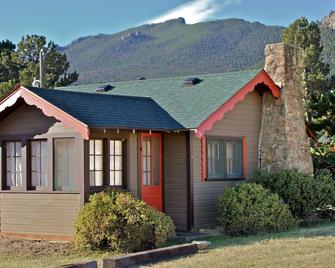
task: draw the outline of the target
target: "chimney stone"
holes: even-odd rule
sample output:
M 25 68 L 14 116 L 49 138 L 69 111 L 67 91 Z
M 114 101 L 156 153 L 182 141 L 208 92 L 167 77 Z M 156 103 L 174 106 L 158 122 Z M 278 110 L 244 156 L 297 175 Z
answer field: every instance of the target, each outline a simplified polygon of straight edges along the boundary
M 265 49 L 265 70 L 274 81 L 281 89 L 281 97 L 277 100 L 268 92 L 264 93 L 262 101 L 262 108 L 263 112 L 259 146 L 260 156 L 260 165 L 262 169 L 273 171 L 284 169 L 295 169 L 305 173 L 313 173 L 313 167 L 312 159 L 309 150 L 309 140 L 306 132 L 305 117 L 304 92 L 301 80 L 302 67 L 300 50 L 290 45 L 281 43 L 267 45 Z

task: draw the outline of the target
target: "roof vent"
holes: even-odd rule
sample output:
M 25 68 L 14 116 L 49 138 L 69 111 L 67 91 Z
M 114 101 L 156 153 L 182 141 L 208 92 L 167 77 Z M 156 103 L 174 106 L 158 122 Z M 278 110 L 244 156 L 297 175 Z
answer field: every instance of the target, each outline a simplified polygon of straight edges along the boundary
M 96 88 L 96 92 L 106 92 L 113 89 L 114 87 L 108 84 L 109 85 L 103 85 L 99 86 Z
M 204 80 L 197 78 L 199 77 L 189 77 L 191 78 L 187 78 L 183 83 L 185 85 L 195 85 L 200 83 Z
M 138 77 L 137 80 L 146 80 L 146 78 L 144 77 Z

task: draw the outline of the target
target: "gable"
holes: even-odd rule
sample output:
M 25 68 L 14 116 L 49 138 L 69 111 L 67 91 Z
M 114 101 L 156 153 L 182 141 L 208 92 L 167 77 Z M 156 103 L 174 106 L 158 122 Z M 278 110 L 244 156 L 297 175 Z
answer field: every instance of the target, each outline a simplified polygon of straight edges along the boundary
M 66 132 L 74 132 L 74 129 L 66 127 L 60 122 L 53 117 L 49 117 L 45 115 L 42 111 L 35 106 L 29 105 L 23 102 L 18 105 L 13 109 L 5 114 L 0 121 L 0 135 L 5 136 L 10 136 L 31 135 L 34 137 L 45 133 L 61 131 Z

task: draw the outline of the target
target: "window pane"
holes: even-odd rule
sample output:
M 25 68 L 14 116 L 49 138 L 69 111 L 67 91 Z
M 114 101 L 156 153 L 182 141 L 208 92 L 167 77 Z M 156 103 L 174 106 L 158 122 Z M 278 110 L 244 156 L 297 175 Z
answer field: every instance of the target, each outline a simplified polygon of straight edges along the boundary
M 118 140 L 116 140 L 115 143 L 115 155 L 122 155 L 122 141 Z
M 40 175 L 40 173 L 34 172 L 32 172 L 31 176 L 32 182 L 31 180 L 31 185 L 37 187 L 35 186 L 40 186 L 40 178 L 41 180 Z
M 230 177 L 236 177 L 234 178 L 242 177 L 242 145 L 240 141 L 227 141 L 226 143 L 226 147 L 227 167 L 227 176 Z
M 102 186 L 103 184 L 103 172 L 101 171 L 95 171 L 95 186 Z
M 14 166 L 15 168 L 15 159 L 12 157 L 7 157 L 7 161 L 6 164 L 7 172 L 14 173 L 15 171 Z
M 89 176 L 90 174 L 89 178 L 90 176 L 90 186 L 95 186 L 95 172 L 94 171 L 90 171 Z
M 94 163 L 95 165 L 94 159 L 94 155 L 90 155 L 89 158 L 89 168 L 90 170 L 94 170 Z
M 15 186 L 15 179 L 14 174 L 16 173 L 7 172 L 7 186 Z
M 122 156 L 115 156 L 115 170 L 122 170 Z
M 207 155 L 208 161 L 208 177 L 211 178 L 217 178 L 222 177 L 223 179 L 223 174 L 221 166 L 223 166 L 223 162 L 220 156 L 221 152 L 220 143 L 219 141 L 213 141 L 209 140 L 207 145 L 207 149 L 208 157 Z
M 160 183 L 160 143 L 160 139 L 157 137 L 152 137 L 152 149 L 151 147 L 152 155 L 151 159 L 152 161 L 152 179 L 151 184 L 154 185 L 159 185 Z
M 89 154 L 94 154 L 94 140 L 89 140 Z
M 31 142 L 31 156 L 36 156 L 37 154 L 37 148 L 36 147 L 38 146 L 37 142 Z
M 6 145 L 7 156 L 9 156 L 13 157 L 15 154 L 15 150 L 14 143 L 12 142 L 8 142 Z
M 120 171 L 115 171 L 115 185 L 119 186 L 122 185 L 122 172 Z
M 20 157 L 21 155 L 21 142 L 15 142 L 15 156 Z
M 47 157 L 48 155 L 47 141 L 41 141 L 41 156 Z
M 47 180 L 48 166 L 48 159 L 47 154 L 48 156 L 47 147 L 47 141 L 45 140 L 37 140 L 31 142 L 31 175 L 31 185 L 35 187 L 38 186 L 47 186 L 48 184 Z
M 54 143 L 55 165 L 55 190 L 75 190 L 75 163 L 74 159 L 75 153 L 75 144 L 73 138 L 62 138 L 58 139 L 54 139 Z
M 95 154 L 98 155 L 102 155 L 103 147 L 103 145 L 102 140 L 95 140 Z
M 22 187 L 22 172 L 16 172 L 16 186 L 20 187 L 21 185 Z
M 122 149 L 123 143 L 121 140 L 110 140 L 110 169 L 110 185 L 115 186 L 120 186 L 122 185 L 123 167 L 123 162 L 122 164 L 123 158 L 122 153 L 123 153 Z M 147 165 L 145 161 L 143 161 L 143 165 Z
M 47 173 L 46 172 L 42 172 L 41 175 L 41 185 L 47 187 L 48 186 Z
M 101 156 L 95 156 L 95 170 L 101 171 L 103 166 L 103 157 Z
M 46 157 L 42 157 L 41 162 L 41 172 L 47 173 L 48 169 L 48 158 Z

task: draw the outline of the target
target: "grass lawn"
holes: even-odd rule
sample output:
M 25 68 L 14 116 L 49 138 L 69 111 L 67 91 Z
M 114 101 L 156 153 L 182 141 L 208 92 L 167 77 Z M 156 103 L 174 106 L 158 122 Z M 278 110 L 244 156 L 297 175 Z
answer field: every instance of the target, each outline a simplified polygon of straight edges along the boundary
M 309 228 L 302 228 L 287 232 L 265 235 L 242 237 L 233 237 L 223 236 L 206 239 L 212 242 L 211 249 L 192 256 L 161 263 L 157 264 L 152 267 L 225 267 L 306 267 L 334 267 L 335 259 L 335 222 L 333 222 Z M 58 265 L 71 263 L 84 260 L 101 259 L 113 255 L 112 253 L 100 252 L 79 252 L 69 243 L 59 243 L 41 242 L 0 238 L 0 267 L 54 267 Z

